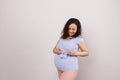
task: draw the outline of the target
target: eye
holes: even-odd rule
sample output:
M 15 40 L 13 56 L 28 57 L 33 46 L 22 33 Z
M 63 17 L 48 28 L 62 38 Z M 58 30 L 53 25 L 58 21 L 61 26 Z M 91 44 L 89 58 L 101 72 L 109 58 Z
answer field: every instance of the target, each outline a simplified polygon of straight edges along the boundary
M 69 30 L 72 30 L 72 28 L 69 28 Z

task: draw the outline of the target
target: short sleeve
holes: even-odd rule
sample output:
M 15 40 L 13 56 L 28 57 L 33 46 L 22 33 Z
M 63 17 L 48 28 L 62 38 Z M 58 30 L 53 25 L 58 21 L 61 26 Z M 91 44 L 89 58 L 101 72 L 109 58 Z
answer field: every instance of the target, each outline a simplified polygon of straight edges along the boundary
M 82 36 L 80 36 L 76 38 L 76 42 L 78 45 L 82 43 L 83 41 L 84 43 L 84 40 Z

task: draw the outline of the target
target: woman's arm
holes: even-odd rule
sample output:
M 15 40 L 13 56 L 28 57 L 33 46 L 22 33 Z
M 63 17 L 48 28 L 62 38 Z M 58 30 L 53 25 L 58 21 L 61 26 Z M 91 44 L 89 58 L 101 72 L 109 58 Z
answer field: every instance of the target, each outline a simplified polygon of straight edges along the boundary
M 79 46 L 79 47 L 81 51 L 75 52 L 75 55 L 85 57 L 83 56 L 88 56 L 89 54 L 89 52 L 85 42 L 82 42 Z
M 61 54 L 62 53 L 62 49 L 58 48 L 57 49 L 57 45 L 59 41 L 58 39 L 57 43 L 53 49 L 53 53 L 56 54 Z
M 79 46 L 79 47 L 81 51 L 76 51 L 70 50 L 66 53 L 69 55 L 74 55 L 83 57 L 88 56 L 89 52 L 87 47 L 86 46 L 85 42 L 82 42 Z

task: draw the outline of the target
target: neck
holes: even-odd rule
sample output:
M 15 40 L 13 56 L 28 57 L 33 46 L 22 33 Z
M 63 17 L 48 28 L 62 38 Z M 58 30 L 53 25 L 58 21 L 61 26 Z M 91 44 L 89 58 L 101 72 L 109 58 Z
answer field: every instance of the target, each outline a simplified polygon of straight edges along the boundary
M 68 37 L 67 38 L 67 39 L 71 39 L 74 38 L 70 36 Z

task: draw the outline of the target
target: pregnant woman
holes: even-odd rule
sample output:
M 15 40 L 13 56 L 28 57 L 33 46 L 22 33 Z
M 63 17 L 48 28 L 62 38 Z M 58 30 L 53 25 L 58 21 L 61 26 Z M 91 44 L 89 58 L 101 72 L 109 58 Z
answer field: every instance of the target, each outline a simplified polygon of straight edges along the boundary
M 83 56 L 88 56 L 88 47 L 87 49 L 86 44 L 82 36 L 81 35 L 81 25 L 79 20 L 75 18 L 70 18 L 66 23 L 63 29 L 62 34 L 53 50 L 54 54 L 55 54 L 54 61 L 56 67 L 58 72 L 59 80 L 75 80 L 78 73 L 79 67 L 78 60 L 78 56 L 85 57 Z

